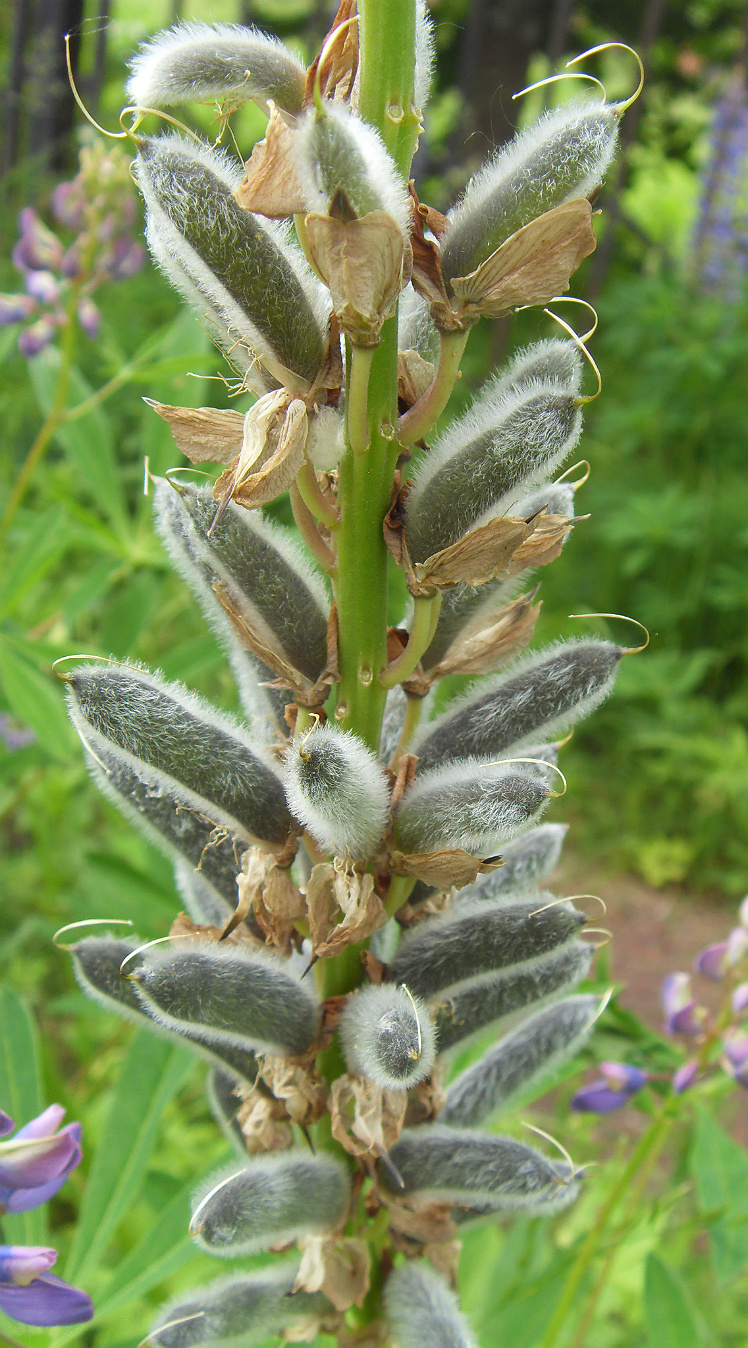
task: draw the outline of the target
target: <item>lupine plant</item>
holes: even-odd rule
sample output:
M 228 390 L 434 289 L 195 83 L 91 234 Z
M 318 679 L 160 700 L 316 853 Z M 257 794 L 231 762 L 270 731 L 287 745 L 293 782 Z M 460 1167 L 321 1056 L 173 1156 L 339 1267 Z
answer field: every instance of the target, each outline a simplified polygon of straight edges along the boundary
M 429 88 L 433 40 L 424 0 L 343 1 L 330 35 L 308 71 L 284 46 L 246 27 L 183 25 L 157 37 L 134 59 L 129 89 L 148 244 L 156 263 L 202 319 L 255 401 L 248 411 L 154 405 L 190 461 L 224 466 L 217 480 L 199 485 L 173 476 L 155 483 L 156 524 L 170 556 L 228 653 L 245 719 L 240 722 L 141 665 L 79 662 L 60 671 L 91 770 L 102 791 L 172 859 L 185 911 L 161 942 L 87 934 L 69 947 L 82 989 L 141 1025 L 188 1045 L 208 1060 L 210 1104 L 238 1155 L 195 1194 L 190 1230 L 198 1245 L 221 1259 L 274 1251 L 274 1262 L 193 1288 L 162 1309 L 148 1340 L 168 1348 L 336 1333 L 341 1344 L 473 1344 L 453 1289 L 460 1225 L 514 1213 L 550 1215 L 573 1202 L 583 1181 L 568 1157 L 484 1127 L 533 1089 L 586 1040 L 600 1008 L 598 996 L 574 990 L 591 968 L 584 912 L 542 888 L 559 856 L 565 826 L 540 821 L 558 780 L 556 740 L 609 694 L 625 649 L 608 640 L 576 638 L 522 657 L 538 617 L 532 573 L 558 556 L 574 521 L 574 489 L 562 474 L 582 431 L 584 344 L 573 335 L 535 342 L 486 383 L 467 412 L 437 431 L 473 324 L 554 299 L 594 244 L 590 202 L 613 156 L 623 104 L 576 99 L 544 117 L 484 167 L 446 217 L 420 202 L 409 175 Z M 142 133 L 146 113 L 191 101 L 216 102 L 222 124 L 244 99 L 266 108 L 268 130 L 245 167 L 189 132 Z M 301 542 L 262 510 L 287 491 Z M 405 622 L 394 627 L 387 594 L 396 573 L 410 600 Z M 477 1039 L 485 1052 L 450 1081 L 449 1056 Z M 446 676 L 476 680 L 446 711 L 436 689 Z

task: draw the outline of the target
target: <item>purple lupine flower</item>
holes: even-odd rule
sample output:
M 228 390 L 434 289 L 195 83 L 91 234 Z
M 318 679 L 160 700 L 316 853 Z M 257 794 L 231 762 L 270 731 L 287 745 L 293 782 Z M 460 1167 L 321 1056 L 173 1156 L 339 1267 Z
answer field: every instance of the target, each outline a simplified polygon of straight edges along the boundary
M 0 294 L 0 327 L 24 321 L 32 315 L 37 307 L 36 301 L 29 294 Z
M 56 270 L 60 265 L 63 254 L 62 244 L 56 236 L 42 221 L 32 207 L 24 207 L 19 215 L 20 237 L 12 253 L 13 261 L 19 270 Z
M 687 973 L 677 972 L 668 976 L 664 981 L 662 991 L 662 1001 L 665 1017 L 665 1033 L 672 1034 L 695 1035 L 701 1033 L 706 1012 L 697 1003 L 692 994 L 690 977 Z
M 36 740 L 36 733 L 29 727 L 18 724 L 8 713 L 0 713 L 0 737 L 6 749 L 12 752 L 27 746 Z M 0 1138 L 4 1135 L 0 1127 Z M 12 1124 L 8 1131 L 12 1131 Z
M 14 1285 L 24 1286 L 53 1266 L 57 1258 L 57 1250 L 47 1247 L 0 1246 L 0 1284 L 7 1283 Z
M 51 205 L 53 213 L 59 223 L 77 231 L 83 227 L 84 221 L 84 203 L 79 184 L 74 181 L 67 181 L 57 185 L 51 196 Z
M 34 1120 L 20 1129 L 11 1140 L 0 1142 L 0 1211 L 15 1213 L 25 1211 L 47 1201 L 57 1192 L 70 1172 L 79 1164 L 81 1157 L 81 1127 L 79 1123 L 71 1123 L 57 1131 L 65 1112 L 60 1105 L 52 1105 Z
M 571 1102 L 571 1108 L 579 1112 L 607 1113 L 612 1112 L 626 1105 L 629 1101 L 646 1083 L 648 1076 L 645 1071 L 629 1064 L 607 1061 L 600 1064 L 600 1070 L 604 1075 L 577 1092 Z
M 44 315 L 20 334 L 18 340 L 18 350 L 26 357 L 32 357 L 38 354 L 48 346 L 54 338 L 56 333 L 56 325 L 51 317 Z
M 77 244 L 73 244 L 65 253 L 62 260 L 60 270 L 62 276 L 66 279 L 73 280 L 77 279 L 83 275 L 84 271 L 80 248 Z
M 0 1308 L 5 1314 L 22 1323 L 46 1327 L 86 1322 L 93 1318 L 94 1311 L 93 1304 L 85 1292 L 68 1284 L 47 1271 L 57 1258 L 56 1250 L 34 1247 L 0 1246 Z
M 726 1071 L 741 1086 L 748 1088 L 748 1034 L 738 1031 L 730 1031 L 725 1037 L 723 1043 L 723 1057 L 722 1061 Z
M 719 982 L 724 978 L 728 945 L 726 940 L 706 946 L 697 956 L 694 962 L 694 969 L 712 981 Z
M 91 338 L 95 337 L 99 330 L 101 319 L 100 311 L 90 298 L 84 296 L 78 304 L 77 309 L 78 321 L 83 331 Z
M 748 1009 L 748 983 L 742 983 L 735 988 L 731 998 L 733 1010 L 737 1015 Z
M 672 1079 L 672 1086 L 676 1094 L 682 1094 L 694 1084 L 698 1074 L 698 1063 L 694 1058 L 683 1063 L 675 1072 Z
M 144 247 L 138 242 L 126 236 L 122 236 L 115 241 L 112 247 L 103 254 L 99 265 L 101 269 L 109 274 L 113 280 L 127 279 L 135 275 L 144 266 L 146 255 Z
M 34 299 L 45 305 L 53 305 L 57 302 L 60 292 L 60 283 L 51 271 L 44 270 L 27 271 L 24 281 L 25 288 L 28 294 Z
M 738 926 L 731 931 L 727 939 L 726 966 L 733 967 L 742 962 L 748 954 L 748 931 L 742 926 Z
M 12 1133 L 14 1128 L 14 1122 L 12 1118 L 0 1109 L 0 1138 Z

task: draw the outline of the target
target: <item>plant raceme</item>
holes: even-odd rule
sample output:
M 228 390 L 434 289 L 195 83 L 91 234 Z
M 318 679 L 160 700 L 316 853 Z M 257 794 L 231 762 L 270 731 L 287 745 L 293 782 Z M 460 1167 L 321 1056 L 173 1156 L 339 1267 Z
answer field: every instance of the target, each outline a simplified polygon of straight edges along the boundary
M 566 826 L 541 821 L 558 782 L 558 739 L 610 693 L 624 650 L 608 639 L 572 638 L 524 657 L 538 616 L 530 575 L 558 556 L 574 522 L 574 491 L 562 471 L 581 434 L 584 343 L 570 336 L 536 341 L 486 384 L 467 413 L 436 431 L 474 323 L 555 297 L 593 246 L 589 201 L 613 155 L 622 107 L 572 102 L 542 120 L 489 162 L 446 218 L 420 204 L 408 178 L 429 83 L 434 38 L 424 0 L 345 0 L 320 55 L 308 71 L 281 45 L 248 28 L 183 24 L 156 38 L 134 58 L 129 94 L 143 109 L 132 133 L 152 257 L 203 321 L 255 400 L 248 411 L 154 405 L 189 460 L 223 467 L 212 485 L 157 481 L 155 523 L 168 552 L 228 655 L 245 719 L 237 720 L 143 666 L 80 661 L 64 671 L 72 717 L 101 790 L 172 859 L 185 910 L 162 943 L 83 935 L 70 948 L 80 986 L 97 1000 L 208 1058 L 210 1105 L 241 1155 L 195 1194 L 191 1233 L 204 1250 L 226 1258 L 285 1248 L 289 1257 L 197 1287 L 162 1309 L 148 1339 L 167 1348 L 337 1333 L 341 1343 L 473 1343 L 451 1287 L 460 1225 L 504 1213 L 551 1214 L 574 1200 L 582 1182 L 570 1162 L 483 1126 L 543 1084 L 585 1041 L 600 1009 L 597 996 L 576 990 L 592 961 L 583 912 L 542 888 L 560 853 Z M 141 134 L 147 108 L 216 100 L 224 117 L 249 98 L 268 113 L 267 133 L 243 169 L 229 154 L 180 133 Z M 386 583 L 392 566 L 403 571 L 411 608 L 402 627 L 389 624 Z M 475 679 L 436 717 L 430 692 L 444 675 Z M 301 541 L 261 512 L 287 491 Z M 482 1052 L 450 1082 L 450 1053 L 479 1037 Z
M 65 1112 L 59 1105 L 52 1105 L 39 1116 L 19 1129 L 12 1138 L 13 1120 L 0 1109 L 0 1168 L 0 1214 L 25 1212 L 42 1204 L 54 1196 L 81 1159 L 81 1128 L 78 1122 L 59 1127 Z M 90 1320 L 94 1313 L 92 1303 L 86 1293 L 48 1272 L 58 1258 L 56 1250 L 46 1247 L 0 1245 L 0 1310 L 13 1319 L 33 1326 L 50 1326 L 80 1323 Z

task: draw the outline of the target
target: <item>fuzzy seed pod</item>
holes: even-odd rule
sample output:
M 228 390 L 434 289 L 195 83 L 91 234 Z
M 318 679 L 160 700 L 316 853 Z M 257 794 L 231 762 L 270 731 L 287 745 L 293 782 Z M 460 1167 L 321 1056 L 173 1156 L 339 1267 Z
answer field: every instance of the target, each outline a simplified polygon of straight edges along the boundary
M 164 1306 L 148 1336 L 148 1342 L 161 1348 L 199 1348 L 215 1345 L 225 1348 L 246 1348 L 282 1331 L 296 1323 L 330 1311 L 330 1304 L 321 1293 L 294 1293 L 294 1284 L 300 1266 L 297 1261 L 272 1264 L 256 1272 L 217 1280 L 188 1294 L 182 1293 Z
M 373 855 L 382 838 L 386 824 L 389 799 L 389 788 L 384 772 L 374 756 L 356 736 L 329 724 L 317 728 L 297 739 L 289 749 L 285 759 L 288 771 L 286 790 L 290 808 L 326 852 L 348 853 L 353 859 L 362 860 Z
M 291 245 L 282 229 L 240 208 L 233 195 L 241 180 L 241 172 L 220 152 L 172 135 L 143 140 L 136 163 L 136 179 L 146 201 L 148 243 L 175 288 L 201 312 L 207 308 L 209 321 L 218 319 L 224 333 L 222 344 L 232 348 L 238 343 L 264 363 L 276 379 L 286 370 L 311 383 L 324 361 L 327 308 L 321 290 L 298 249 Z
M 233 1076 L 219 1068 L 215 1067 L 209 1071 L 206 1081 L 206 1092 L 211 1111 L 215 1120 L 226 1138 L 239 1151 L 243 1161 L 246 1157 L 246 1145 L 241 1127 L 236 1117 L 242 1103 L 241 1099 L 234 1093 L 235 1082 Z
M 345 1164 L 330 1155 L 311 1155 L 307 1152 L 292 1150 L 255 1157 L 238 1172 L 235 1166 L 210 1178 L 195 1196 L 190 1231 L 198 1244 L 212 1254 L 227 1257 L 254 1253 L 322 1231 L 334 1230 L 343 1220 L 350 1198 L 350 1184 Z
M 558 515 L 570 519 L 574 519 L 574 488 L 567 483 L 544 484 L 510 506 L 509 513 L 525 519 L 531 519 L 544 510 L 549 515 Z
M 481 1207 L 498 1212 L 522 1211 L 534 1215 L 548 1214 L 564 1208 L 578 1195 L 579 1181 L 566 1182 L 558 1167 L 535 1149 L 508 1137 L 490 1136 L 471 1130 L 459 1130 L 432 1124 L 404 1130 L 389 1155 L 403 1179 L 406 1192 L 418 1194 L 422 1201 Z M 392 1178 L 380 1166 L 380 1175 L 386 1185 L 392 1187 Z
M 380 762 L 386 766 L 393 756 L 398 744 L 402 731 L 407 702 L 407 697 L 400 684 L 388 691 L 385 707 L 380 738 L 379 755 Z
M 554 904 L 550 894 L 537 894 L 509 905 L 474 900 L 462 902 L 446 913 L 417 925 L 402 941 L 388 973 L 391 981 L 404 984 L 419 996 L 431 999 L 464 980 L 525 964 L 552 951 L 575 936 L 586 920 L 585 915 L 568 903 Z
M 149 1028 L 162 1035 L 188 1042 L 190 1048 L 213 1064 L 219 1064 L 219 1070 L 234 1084 L 239 1080 L 254 1085 L 257 1077 L 258 1067 L 254 1054 L 249 1050 L 233 1045 L 200 1043 L 174 1026 L 168 1028 L 156 1022 L 137 995 L 133 981 L 120 973 L 122 962 L 138 948 L 137 940 L 106 937 L 86 937 L 70 948 L 76 980 L 83 991 L 107 1009 L 114 1011 L 140 1024 L 147 1023 Z M 126 968 L 133 972 L 142 961 L 138 955 Z
M 258 749 L 238 725 L 179 684 L 168 683 L 140 666 L 92 665 L 75 666 L 67 676 L 69 711 L 85 746 L 92 755 L 101 757 L 107 771 L 111 760 L 121 762 L 143 782 L 213 822 L 251 839 L 280 843 L 287 837 L 291 824 L 281 781 L 264 751 Z
M 431 316 L 429 303 L 420 297 L 409 285 L 402 291 L 398 306 L 398 345 L 401 351 L 414 350 L 424 359 L 436 364 L 439 353 L 439 332 Z
M 368 1079 L 384 1089 L 408 1089 L 429 1076 L 435 1060 L 436 1047 L 432 1016 L 420 998 L 414 998 L 405 987 L 384 984 L 364 987 L 348 999 L 339 1022 L 339 1031 L 349 1071 Z
M 584 361 L 576 344 L 567 338 L 555 338 L 537 342 L 516 351 L 507 366 L 495 376 L 490 385 L 494 397 L 501 396 L 514 387 L 528 387 L 539 381 L 559 384 L 568 393 L 576 395 L 580 390 L 584 366 Z
M 304 67 L 283 44 L 252 28 L 230 24 L 182 23 L 158 34 L 140 49 L 130 64 L 131 74 L 127 84 L 127 96 L 138 107 L 161 108 L 184 102 L 207 102 L 228 100 L 233 104 L 253 100 L 263 103 L 270 99 L 279 107 L 291 113 L 301 111 L 306 75 Z
M 425 1261 L 407 1263 L 393 1270 L 386 1283 L 384 1294 L 384 1308 L 396 1348 L 470 1348 L 477 1348 L 477 1344 L 460 1310 L 458 1300 L 444 1279 Z
M 582 419 L 575 394 L 553 380 L 534 379 L 502 389 L 501 380 L 489 383 L 469 410 L 440 435 L 414 475 L 406 506 L 406 537 L 411 555 L 417 563 L 453 544 L 472 529 L 508 511 L 509 506 L 565 459 L 580 438 Z
M 146 1012 L 160 1024 L 208 1045 L 224 1045 L 277 1054 L 302 1054 L 311 1046 L 319 1028 L 320 1010 L 313 988 L 289 974 L 283 964 L 263 952 L 247 953 L 243 948 L 220 945 L 213 942 L 181 942 L 176 945 L 150 948 L 130 977 Z
M 405 852 L 427 852 L 460 847 L 475 855 L 493 855 L 510 839 L 536 821 L 549 798 L 550 793 L 543 771 L 528 764 L 485 766 L 473 759 L 459 761 L 420 775 L 405 795 L 395 814 L 395 843 Z
M 465 757 L 494 758 L 520 752 L 522 746 L 563 732 L 598 706 L 611 691 L 623 650 L 610 642 L 598 640 L 579 640 L 545 648 L 519 661 L 495 683 L 470 694 L 430 725 L 426 726 L 415 739 L 412 750 L 419 755 L 418 772 Z
M 600 1000 L 592 995 L 579 995 L 553 1004 L 541 1010 L 493 1046 L 474 1064 L 453 1081 L 449 1088 L 445 1105 L 440 1115 L 440 1122 L 451 1127 L 475 1126 L 512 1103 L 517 1096 L 533 1090 L 565 1061 L 580 1049 L 592 1027 Z
M 568 825 L 554 823 L 541 825 L 502 848 L 503 867 L 487 875 L 479 877 L 476 881 L 459 892 L 458 901 L 467 899 L 498 900 L 509 903 L 514 902 L 518 894 L 536 887 L 538 883 L 548 877 L 557 866 Z
M 156 522 L 176 568 L 196 595 L 205 613 L 223 641 L 226 626 L 229 630 L 228 654 L 248 658 L 236 641 L 230 624 L 212 588 L 214 580 L 222 583 L 241 616 L 266 647 L 314 682 L 323 671 L 327 660 L 327 627 L 329 600 L 324 584 L 287 532 L 260 515 L 230 503 L 215 526 L 216 502 L 209 487 L 180 486 L 178 494 L 164 482 L 157 485 L 155 500 Z M 267 669 L 263 678 L 275 677 Z
M 175 867 L 175 883 L 186 912 L 194 923 L 223 927 L 232 915 L 232 908 L 199 871 L 182 862 L 176 862 Z
M 592 954 L 590 946 L 582 940 L 571 940 L 534 959 L 472 980 L 468 979 L 445 990 L 437 1008 L 436 1023 L 440 1052 L 445 1052 L 495 1022 L 548 998 L 565 993 L 586 976 L 590 966 Z
M 410 211 L 405 186 L 378 132 L 358 117 L 343 104 L 327 102 L 321 112 L 312 107 L 301 122 L 296 145 L 297 165 L 308 209 L 323 215 L 329 215 L 334 204 L 343 198 L 358 219 L 374 211 L 384 211 L 394 218 L 405 235 L 410 223 Z
M 535 124 L 518 135 L 472 179 L 458 204 L 449 213 L 447 227 L 441 240 L 441 265 L 446 279 L 469 275 L 512 234 L 544 213 L 568 201 L 589 196 L 599 185 L 612 159 L 617 140 L 619 115 L 616 105 L 572 102 L 546 114 Z

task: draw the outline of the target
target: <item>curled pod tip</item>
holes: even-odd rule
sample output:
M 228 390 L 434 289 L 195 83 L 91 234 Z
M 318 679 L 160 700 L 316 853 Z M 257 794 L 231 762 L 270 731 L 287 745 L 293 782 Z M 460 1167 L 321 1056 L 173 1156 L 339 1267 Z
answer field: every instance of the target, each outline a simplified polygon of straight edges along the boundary
M 435 1062 L 436 1044 L 432 1015 L 422 1000 L 413 996 L 405 986 L 381 985 L 362 988 L 347 1000 L 338 1027 L 349 1071 L 369 1079 L 384 1089 L 408 1089 L 429 1076 Z

